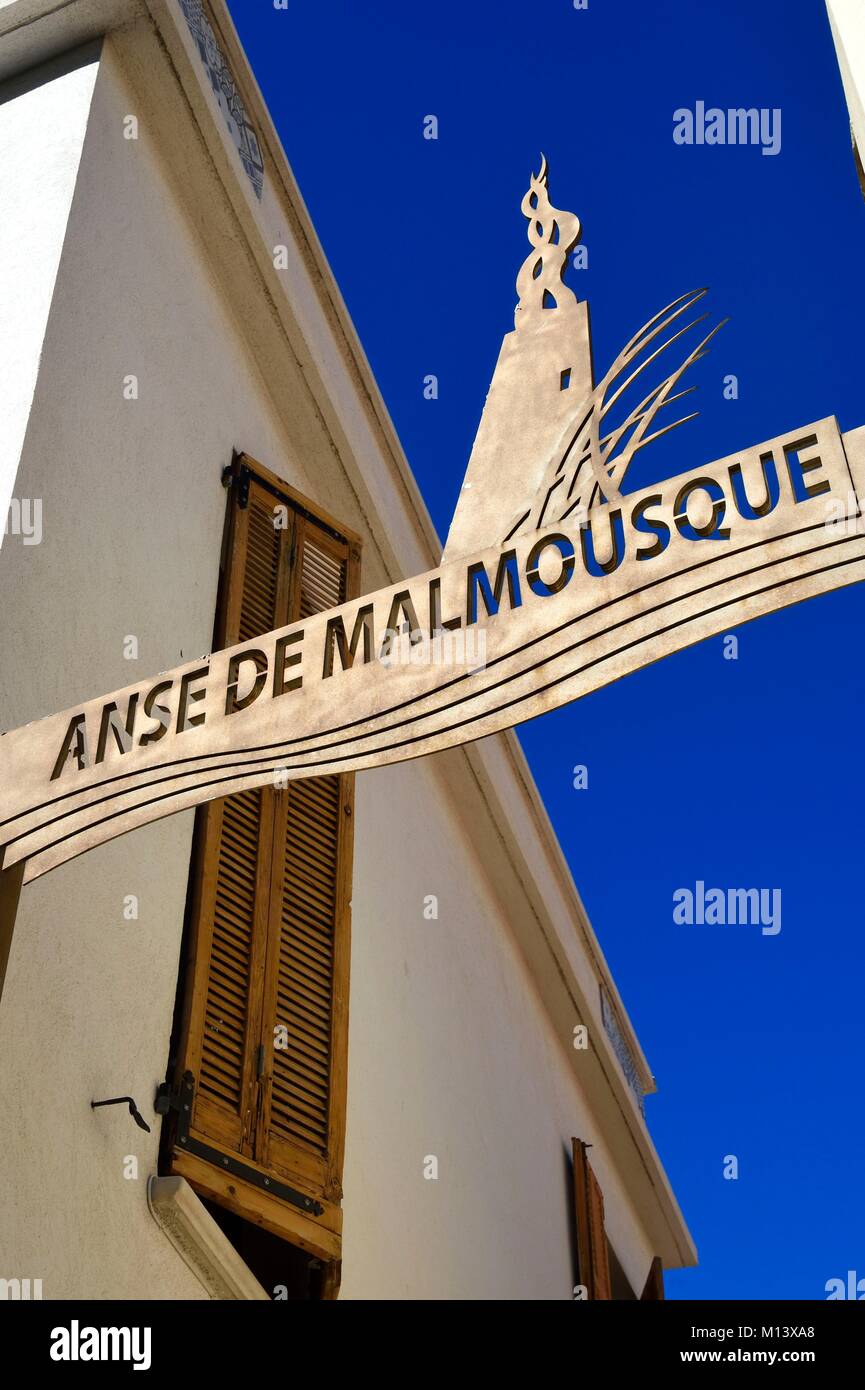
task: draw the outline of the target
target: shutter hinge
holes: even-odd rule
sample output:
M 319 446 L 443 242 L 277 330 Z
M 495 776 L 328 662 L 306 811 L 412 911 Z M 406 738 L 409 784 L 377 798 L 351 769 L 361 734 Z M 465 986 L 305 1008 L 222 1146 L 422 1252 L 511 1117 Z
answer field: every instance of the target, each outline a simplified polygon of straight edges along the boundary
M 180 1151 L 192 1153 L 221 1169 L 316 1217 L 324 1213 L 325 1208 L 317 1199 L 290 1186 L 198 1139 L 189 1136 L 195 1083 L 193 1073 L 185 1071 L 178 1088 L 172 1088 L 167 1082 L 159 1085 L 154 1106 L 157 1114 L 166 1115 L 171 1111 L 176 1111 L 178 1115 L 174 1144 Z
M 234 489 L 238 507 L 243 510 L 248 506 L 251 472 L 246 464 L 238 463 L 239 456 L 235 454 L 231 464 L 225 466 L 222 473 L 222 484 L 227 489 Z
M 182 1077 L 179 1086 L 175 1088 L 164 1082 L 159 1085 L 154 1105 L 156 1113 L 166 1117 L 173 1110 L 177 1115 L 175 1138 L 177 1142 L 185 1142 L 188 1136 L 190 1126 L 194 1093 L 194 1077 L 191 1071 L 185 1071 Z
M 245 465 L 241 465 L 236 481 L 237 493 L 237 504 L 240 509 L 246 509 L 248 505 L 251 474 L 249 468 Z
M 315 1198 L 288 1185 L 237 1158 L 194 1138 L 183 1141 L 183 1150 L 192 1153 L 228 1173 L 311 1215 L 321 1216 L 326 1208 Z

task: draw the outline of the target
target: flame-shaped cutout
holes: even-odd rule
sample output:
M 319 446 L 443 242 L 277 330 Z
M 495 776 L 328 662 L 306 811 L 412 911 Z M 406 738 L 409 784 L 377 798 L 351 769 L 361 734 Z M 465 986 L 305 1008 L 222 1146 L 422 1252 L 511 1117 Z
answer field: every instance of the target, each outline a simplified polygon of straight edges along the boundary
M 539 173 L 531 178 L 530 187 L 521 203 L 521 210 L 528 220 L 527 235 L 532 247 L 518 274 L 516 284 L 519 300 L 515 313 L 516 328 L 536 323 L 543 312 L 556 307 L 577 303 L 575 295 L 563 282 L 563 275 L 569 252 L 577 242 L 580 232 L 580 221 L 576 215 L 555 209 L 550 202 L 547 190 L 548 167 L 544 154 Z

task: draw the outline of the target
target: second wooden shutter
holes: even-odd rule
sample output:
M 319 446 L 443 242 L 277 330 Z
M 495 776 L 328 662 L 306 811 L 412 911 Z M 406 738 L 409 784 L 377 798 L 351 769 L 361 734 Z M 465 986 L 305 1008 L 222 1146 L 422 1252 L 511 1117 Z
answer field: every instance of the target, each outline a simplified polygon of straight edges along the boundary
M 579 1266 L 579 1282 L 586 1287 L 588 1298 L 592 1300 L 612 1300 L 612 1290 L 604 1222 L 604 1209 L 603 1196 L 587 1155 L 587 1145 L 575 1137 L 572 1141 L 575 1207 Z

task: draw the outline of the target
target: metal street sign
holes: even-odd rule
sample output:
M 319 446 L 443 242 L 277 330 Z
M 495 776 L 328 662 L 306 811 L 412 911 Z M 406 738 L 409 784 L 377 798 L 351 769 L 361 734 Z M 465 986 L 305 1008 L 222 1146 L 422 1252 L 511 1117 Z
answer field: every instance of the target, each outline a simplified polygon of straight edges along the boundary
M 562 283 L 563 262 L 579 231 L 577 219 L 549 207 L 544 166 L 523 201 L 532 249 L 520 274 L 516 328 L 503 343 L 442 567 L 3 735 L 0 741 L 0 841 L 4 871 L 22 863 L 24 882 L 107 840 L 209 799 L 276 782 L 398 762 L 478 739 L 565 704 L 698 640 L 789 604 L 865 578 L 865 545 L 859 504 L 865 488 L 865 428 L 841 435 L 832 416 L 631 494 L 621 489 L 633 453 L 673 426 L 651 429 L 659 411 L 686 393 L 675 389 L 686 368 L 702 356 L 711 333 L 643 399 L 611 423 L 625 389 L 692 325 L 678 325 L 703 292 L 682 297 L 642 328 L 597 386 L 592 385 L 585 309 Z

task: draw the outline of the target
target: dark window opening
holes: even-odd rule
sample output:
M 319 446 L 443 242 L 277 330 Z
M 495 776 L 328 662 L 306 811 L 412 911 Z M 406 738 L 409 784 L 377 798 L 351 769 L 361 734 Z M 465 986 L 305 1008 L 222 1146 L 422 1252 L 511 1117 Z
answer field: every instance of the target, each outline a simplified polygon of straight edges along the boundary
M 628 1279 L 612 1246 L 607 1238 L 607 1248 L 611 1288 L 611 1296 L 613 1300 L 624 1301 L 637 1301 L 637 1296 L 630 1284 Z
M 300 1301 L 321 1300 L 324 1296 L 325 1267 L 321 1261 L 296 1246 L 210 1200 L 202 1198 L 203 1204 L 237 1252 L 273 1301 Z

